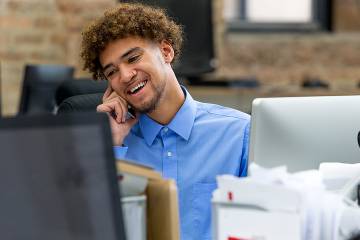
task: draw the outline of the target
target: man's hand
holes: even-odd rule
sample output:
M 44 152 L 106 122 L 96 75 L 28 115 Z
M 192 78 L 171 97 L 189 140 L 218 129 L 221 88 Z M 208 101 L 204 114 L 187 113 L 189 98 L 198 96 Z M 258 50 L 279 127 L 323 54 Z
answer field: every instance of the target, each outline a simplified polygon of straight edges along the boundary
M 128 134 L 133 125 L 138 121 L 137 117 L 133 118 L 126 119 L 127 114 L 128 110 L 128 105 L 126 101 L 115 93 L 109 85 L 104 94 L 103 99 L 103 103 L 97 106 L 97 112 L 104 112 L 108 113 L 113 137 L 113 142 L 115 146 L 119 146 L 123 144 L 123 140 Z

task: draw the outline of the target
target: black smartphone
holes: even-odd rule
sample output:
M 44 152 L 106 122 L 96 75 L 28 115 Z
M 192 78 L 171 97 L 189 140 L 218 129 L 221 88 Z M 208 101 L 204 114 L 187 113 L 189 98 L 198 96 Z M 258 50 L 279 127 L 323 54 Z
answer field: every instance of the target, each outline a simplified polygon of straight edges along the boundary
M 130 107 L 132 106 L 128 105 L 128 110 L 126 118 L 127 119 L 133 118 L 134 120 L 136 118 L 136 114 L 134 109 Z
M 133 118 L 134 120 L 136 117 L 135 110 L 128 105 L 128 111 L 126 116 L 126 120 Z M 110 114 L 115 120 L 117 116 L 115 112 L 115 111 L 112 111 Z

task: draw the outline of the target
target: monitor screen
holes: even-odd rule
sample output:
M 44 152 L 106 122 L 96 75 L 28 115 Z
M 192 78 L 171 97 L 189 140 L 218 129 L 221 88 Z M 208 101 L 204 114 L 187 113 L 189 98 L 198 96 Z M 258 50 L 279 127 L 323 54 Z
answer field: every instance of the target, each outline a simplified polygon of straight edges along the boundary
M 250 160 L 264 167 L 273 167 L 282 165 L 286 165 L 290 172 L 312 169 L 318 169 L 320 162 L 333 162 L 356 163 L 360 162 L 359 132 L 360 128 L 360 96 L 322 96 L 320 97 L 297 97 L 275 98 L 261 98 L 253 100 L 252 109 L 252 118 L 250 140 Z
M 121 211 L 121 206 L 110 132 L 107 116 L 94 113 L 78 114 L 55 116 L 36 116 L 5 119 L 0 120 L 0 150 L 1 154 L 0 169 L 0 230 L 1 238 L 17 240 L 23 239 L 34 240 L 44 239 L 61 240 L 86 240 L 125 240 Z

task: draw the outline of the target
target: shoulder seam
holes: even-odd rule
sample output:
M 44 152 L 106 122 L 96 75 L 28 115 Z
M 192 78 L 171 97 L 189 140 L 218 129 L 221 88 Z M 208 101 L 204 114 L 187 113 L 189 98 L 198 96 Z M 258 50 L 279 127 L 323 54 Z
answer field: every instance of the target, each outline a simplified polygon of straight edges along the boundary
M 197 103 L 197 108 L 201 110 L 205 111 L 210 114 L 220 116 L 233 118 L 245 120 L 250 120 L 250 116 L 246 118 L 244 117 L 237 116 L 225 114 L 217 113 L 212 112 L 207 109 L 206 109 L 202 107 L 198 104 Z M 234 109 L 232 110 L 238 111 L 244 114 L 247 114 L 245 113 L 244 113 L 238 110 Z

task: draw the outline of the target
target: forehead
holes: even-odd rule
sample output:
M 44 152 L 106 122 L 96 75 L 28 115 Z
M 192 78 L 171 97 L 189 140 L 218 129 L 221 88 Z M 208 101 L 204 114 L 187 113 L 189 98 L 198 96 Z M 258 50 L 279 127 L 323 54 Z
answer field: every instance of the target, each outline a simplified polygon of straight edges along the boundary
M 145 49 L 150 47 L 154 45 L 155 44 L 150 41 L 145 39 L 134 37 L 126 37 L 128 38 L 119 39 L 112 41 L 106 45 L 105 49 L 100 53 L 99 58 L 100 62 L 103 66 L 116 60 L 117 59 L 122 55 L 131 49 L 136 47 L 141 49 Z

